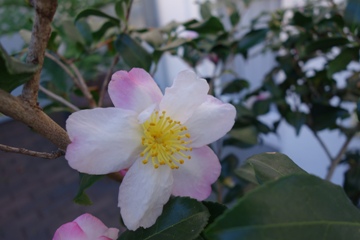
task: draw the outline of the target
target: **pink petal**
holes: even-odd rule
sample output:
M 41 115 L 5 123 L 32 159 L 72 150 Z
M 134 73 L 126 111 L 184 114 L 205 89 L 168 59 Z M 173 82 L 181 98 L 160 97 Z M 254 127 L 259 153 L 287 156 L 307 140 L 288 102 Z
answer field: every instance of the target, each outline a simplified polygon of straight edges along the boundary
M 106 174 L 112 172 L 116 172 L 129 167 L 133 162 L 140 152 L 141 138 L 141 130 L 136 118 L 136 112 L 115 108 L 96 108 L 98 109 L 84 110 L 72 114 L 68 119 L 66 123 L 66 128 L 72 143 L 68 145 L 65 157 L 68 161 L 70 166 L 78 171 L 90 174 Z
M 168 116 L 169 116 L 174 120 L 184 123 L 194 112 L 202 103 L 206 101 L 208 91 L 209 87 L 205 79 L 198 78 L 196 74 L 191 71 L 187 70 L 179 73 L 175 79 L 173 85 L 165 90 L 165 94 L 159 105 L 161 111 L 165 110 Z
M 134 163 L 126 174 L 120 187 L 119 196 L 119 206 L 121 209 L 121 215 L 126 226 L 130 230 L 135 230 L 140 227 L 147 228 L 153 225 L 158 217 L 162 212 L 163 206 L 168 200 L 171 194 L 173 180 L 171 175 L 172 171 L 168 166 L 161 166 L 156 170 L 151 163 L 143 164 L 139 159 Z
M 73 221 L 74 222 L 78 224 L 80 228 L 84 231 L 89 238 L 89 239 L 97 237 L 111 237 L 109 236 L 108 235 L 108 231 L 109 229 L 102 221 L 90 214 L 87 213 L 80 216 Z M 113 234 L 111 239 L 115 239 L 118 237 L 117 236 L 114 238 L 113 233 L 115 232 L 109 232 Z M 119 230 L 116 229 L 118 234 Z
M 159 88 L 151 76 L 145 70 L 137 68 L 133 68 L 130 72 L 123 71 L 119 71 L 113 74 L 108 89 L 110 97 L 115 107 L 132 110 L 138 113 L 142 111 L 150 105 L 155 103 L 159 103 L 162 97 L 162 94 Z
M 86 240 L 88 239 L 87 236 L 83 230 L 79 227 L 77 223 L 73 222 L 69 222 L 69 223 L 64 224 L 57 229 L 53 237 L 53 240 Z
M 192 143 L 192 147 L 200 147 L 208 144 L 213 142 L 217 140 L 226 134 L 233 126 L 235 121 L 236 111 L 234 106 L 230 104 L 221 102 L 221 101 L 211 96 L 207 96 L 207 101 L 200 105 L 194 113 L 184 125 L 187 127 L 189 132 L 191 136 Z
M 184 164 L 180 165 L 180 169 L 173 171 L 173 175 L 174 181 L 172 194 L 176 196 L 186 196 L 194 198 L 200 201 L 206 199 L 210 195 L 211 191 L 211 184 L 215 182 L 220 175 L 221 167 L 218 157 L 214 153 L 209 147 L 205 146 L 200 148 L 194 149 L 191 153 L 191 160 L 186 160 Z

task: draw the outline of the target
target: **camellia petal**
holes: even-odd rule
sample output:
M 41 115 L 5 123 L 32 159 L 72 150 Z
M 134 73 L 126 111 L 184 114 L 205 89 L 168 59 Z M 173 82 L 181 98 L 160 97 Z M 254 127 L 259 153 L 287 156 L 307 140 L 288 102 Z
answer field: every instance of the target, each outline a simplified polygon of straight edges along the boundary
M 73 113 L 67 120 L 66 125 L 67 131 L 72 144 L 68 145 L 65 157 L 68 161 L 70 166 L 78 171 L 90 174 L 105 174 L 122 170 L 129 167 L 133 162 L 140 151 L 141 139 L 140 127 L 138 123 L 136 112 L 115 108 L 96 108 L 98 109 L 84 110 Z
M 65 240 L 63 239 L 70 240 L 87 240 L 87 236 L 83 230 L 79 227 L 77 223 L 73 222 L 69 222 L 69 223 L 64 224 L 57 229 L 53 237 L 53 240 Z
M 118 238 L 118 234 L 119 230 L 115 228 L 109 228 L 104 225 L 102 221 L 95 217 L 87 213 L 80 216 L 73 221 L 65 224 L 58 228 L 54 235 L 53 240 L 110 240 L 114 240 Z
M 160 111 L 166 111 L 167 115 L 174 119 L 183 123 L 187 120 L 202 103 L 206 101 L 207 95 L 209 88 L 208 84 L 205 79 L 198 78 L 196 74 L 191 71 L 187 70 L 180 72 L 174 81 L 172 87 L 166 88 L 164 96 L 160 103 Z
M 126 174 L 120 187 L 119 196 L 119 206 L 121 210 L 121 215 L 125 224 L 129 230 L 134 230 L 140 227 L 146 228 L 152 226 L 155 222 L 157 218 L 162 212 L 163 206 L 168 200 L 171 194 L 173 181 L 172 174 L 172 170 L 166 166 L 161 166 L 157 169 L 154 168 L 152 164 L 142 164 L 140 160 L 137 160 L 131 167 Z
M 112 79 L 109 84 L 108 91 L 111 99 L 115 107 L 136 111 L 138 114 L 145 109 L 150 105 L 154 103 L 159 103 L 162 97 L 162 94 L 159 88 L 151 76 L 147 72 L 142 69 L 137 68 L 133 68 L 130 72 L 122 71 L 118 71 L 112 75 Z
M 199 107 L 189 119 L 188 121 L 184 123 L 187 127 L 191 136 L 192 143 L 192 147 L 200 147 L 208 144 L 213 142 L 217 140 L 226 134 L 231 129 L 234 124 L 236 113 L 235 107 L 230 104 L 221 102 L 221 101 L 211 96 L 208 96 L 206 101 L 202 104 Z
M 172 194 L 176 196 L 186 196 L 194 198 L 200 201 L 204 200 L 210 195 L 211 191 L 211 184 L 215 182 L 220 175 L 221 167 L 218 157 L 214 153 L 209 147 L 205 146 L 204 147 L 193 149 L 190 160 L 186 160 L 184 164 L 177 170 L 173 171 L 173 175 L 174 181 Z
M 105 237 L 109 239 L 117 239 L 119 230 L 115 228 L 108 228 L 102 221 L 90 214 L 83 214 L 74 220 L 73 222 L 77 223 L 82 230 L 90 237 Z

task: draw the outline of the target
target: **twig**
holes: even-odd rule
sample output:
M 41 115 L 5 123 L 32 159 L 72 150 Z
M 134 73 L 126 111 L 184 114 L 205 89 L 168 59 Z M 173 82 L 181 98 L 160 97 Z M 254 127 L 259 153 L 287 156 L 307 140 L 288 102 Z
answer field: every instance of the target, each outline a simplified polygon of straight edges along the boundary
M 36 0 L 38 1 L 33 1 L 35 10 L 35 16 L 29 48 L 27 57 L 25 62 L 40 66 L 38 70 L 34 75 L 24 86 L 22 93 L 22 98 L 26 101 L 33 106 L 37 106 L 37 99 L 39 83 L 40 79 L 40 75 L 44 60 L 44 56 L 48 41 L 50 37 L 51 31 L 51 23 L 57 7 L 57 0 Z
M 79 82 L 75 75 L 71 72 L 71 71 L 62 61 L 51 54 L 47 52 L 45 52 L 45 57 L 49 58 L 50 59 L 60 66 L 71 78 L 74 82 L 75 84 L 79 86 Z
M 90 92 L 88 87 L 86 84 L 86 83 L 79 70 L 74 63 L 69 63 L 69 66 L 74 73 L 77 78 L 79 81 L 79 87 L 82 92 L 83 92 L 84 96 L 88 99 L 90 107 L 93 108 L 97 107 L 96 106 L 96 103 L 93 97 Z
M 343 155 L 346 151 L 348 147 L 349 144 L 354 136 L 354 134 L 352 134 L 348 136 L 345 142 L 341 148 L 339 152 L 332 162 L 329 169 L 325 179 L 329 181 L 330 181 L 335 170 L 337 166 L 340 162 Z
M 335 161 L 334 160 L 329 150 L 322 139 L 319 136 L 316 132 L 317 131 L 315 131 L 311 129 L 315 137 L 318 141 L 324 150 L 330 161 L 331 162 Z
M 54 159 L 64 155 L 64 152 L 60 150 L 51 153 L 45 152 L 39 152 L 30 150 L 23 148 L 18 148 L 0 144 L 0 150 L 7 152 L 18 153 L 35 157 L 38 157 L 48 159 Z
M 118 63 L 119 59 L 119 54 L 116 54 L 114 58 L 111 66 L 106 75 L 102 85 L 100 93 L 99 98 L 98 106 L 101 107 L 103 103 L 105 92 L 108 85 L 109 80 L 110 82 L 111 74 L 113 73 L 115 65 Z
M 76 106 L 69 102 L 65 99 L 46 89 L 40 85 L 39 88 L 40 91 L 47 95 L 51 98 L 59 102 L 68 107 L 74 111 L 79 111 L 80 109 Z

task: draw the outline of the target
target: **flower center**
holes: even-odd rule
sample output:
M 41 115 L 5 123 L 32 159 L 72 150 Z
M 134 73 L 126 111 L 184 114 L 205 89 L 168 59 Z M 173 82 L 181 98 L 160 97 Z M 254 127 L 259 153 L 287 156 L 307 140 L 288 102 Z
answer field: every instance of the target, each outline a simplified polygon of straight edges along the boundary
M 146 164 L 151 161 L 154 167 L 157 168 L 161 165 L 168 165 L 172 169 L 178 169 L 180 164 L 184 164 L 184 159 L 191 159 L 191 156 L 186 154 L 187 151 L 192 151 L 192 148 L 187 146 L 192 142 L 188 139 L 191 137 L 187 130 L 186 126 L 182 125 L 179 121 L 175 121 L 166 115 L 164 110 L 160 115 L 159 111 L 154 111 L 149 118 L 149 119 L 142 124 L 144 135 L 142 138 L 142 145 L 144 146 L 144 150 L 139 155 L 144 158 L 141 163 Z

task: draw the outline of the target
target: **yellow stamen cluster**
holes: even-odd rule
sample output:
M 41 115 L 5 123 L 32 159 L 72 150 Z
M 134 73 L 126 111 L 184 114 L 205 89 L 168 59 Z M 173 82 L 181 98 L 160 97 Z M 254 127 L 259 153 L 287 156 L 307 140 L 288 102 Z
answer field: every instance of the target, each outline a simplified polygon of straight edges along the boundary
M 168 165 L 172 169 L 178 169 L 180 164 L 184 164 L 184 159 L 191 159 L 191 156 L 184 152 L 192 151 L 192 148 L 187 146 L 191 143 L 190 135 L 187 131 L 188 129 L 178 121 L 175 121 L 166 115 L 165 111 L 160 112 L 158 111 L 154 111 L 148 120 L 142 124 L 144 135 L 142 138 L 142 143 L 144 150 L 139 154 L 143 158 L 142 163 L 147 164 L 150 160 L 155 168 L 157 168 L 161 165 Z

